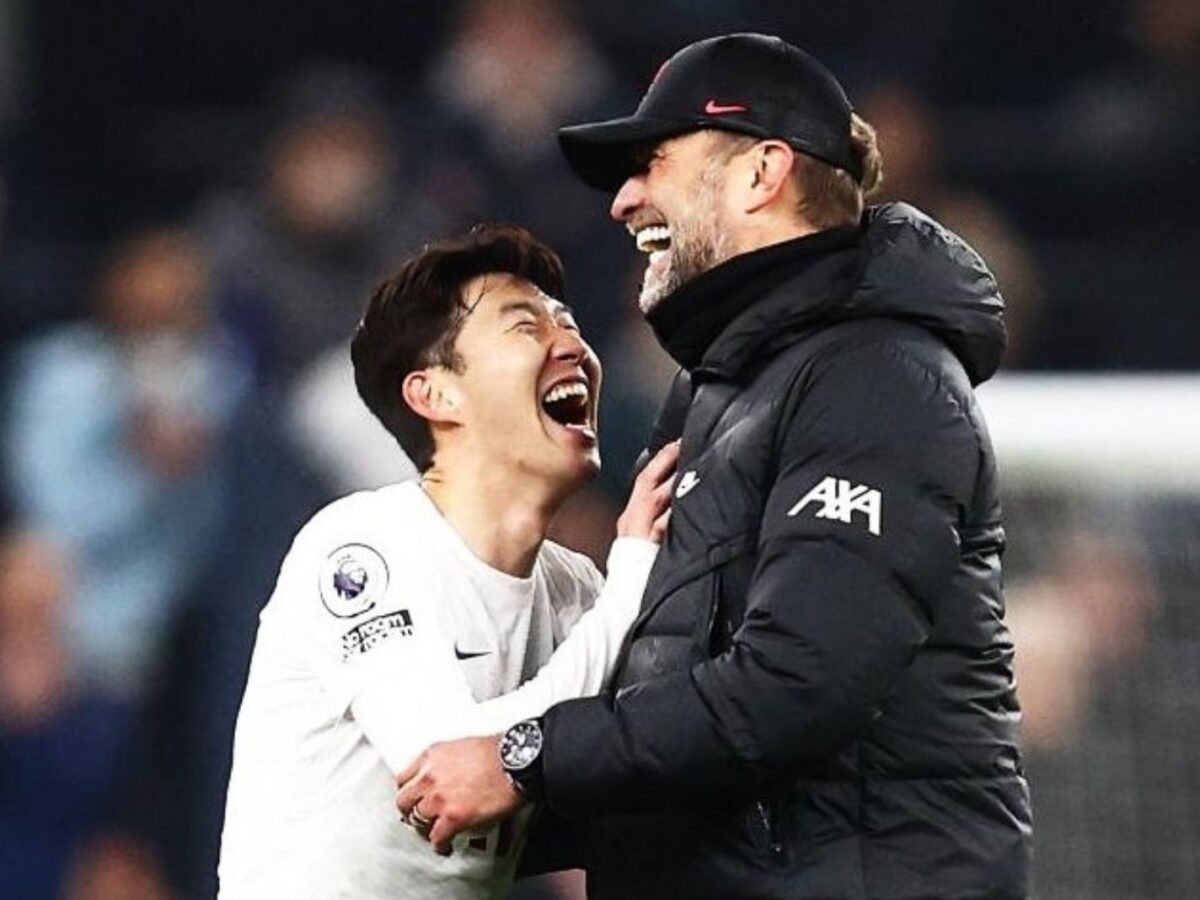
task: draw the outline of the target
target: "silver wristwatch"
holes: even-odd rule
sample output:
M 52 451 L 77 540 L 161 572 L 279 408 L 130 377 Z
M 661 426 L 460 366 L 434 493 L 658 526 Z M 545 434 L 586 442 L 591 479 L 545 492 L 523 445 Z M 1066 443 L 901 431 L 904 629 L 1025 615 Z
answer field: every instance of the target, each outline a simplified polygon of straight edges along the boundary
M 542 776 L 542 752 L 544 744 L 544 735 L 540 722 L 534 719 L 520 722 L 509 728 L 501 737 L 499 744 L 499 754 L 502 765 L 517 789 L 531 801 L 540 797 Z

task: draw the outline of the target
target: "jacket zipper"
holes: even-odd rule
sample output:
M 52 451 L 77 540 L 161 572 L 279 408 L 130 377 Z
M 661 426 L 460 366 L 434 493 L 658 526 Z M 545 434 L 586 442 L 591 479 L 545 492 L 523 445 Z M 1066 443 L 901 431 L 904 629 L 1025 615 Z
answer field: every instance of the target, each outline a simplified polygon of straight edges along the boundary
M 712 574 L 711 603 L 706 630 L 709 656 L 716 656 L 726 651 L 731 645 L 732 628 L 721 608 L 722 602 L 723 568 L 719 567 Z
M 768 838 L 769 849 L 772 855 L 776 857 L 782 856 L 784 848 L 776 832 L 765 803 L 762 800 L 756 801 L 756 808 Z
M 718 568 L 714 574 L 713 583 L 713 602 L 709 617 L 708 632 L 711 652 L 723 652 L 732 645 L 733 624 L 727 617 L 721 615 L 723 568 Z M 758 800 L 755 804 L 756 810 L 767 837 L 770 854 L 777 859 L 783 856 L 784 848 L 764 801 Z M 722 634 L 714 634 L 717 628 L 721 628 Z M 718 646 L 714 646 L 714 640 L 722 642 Z

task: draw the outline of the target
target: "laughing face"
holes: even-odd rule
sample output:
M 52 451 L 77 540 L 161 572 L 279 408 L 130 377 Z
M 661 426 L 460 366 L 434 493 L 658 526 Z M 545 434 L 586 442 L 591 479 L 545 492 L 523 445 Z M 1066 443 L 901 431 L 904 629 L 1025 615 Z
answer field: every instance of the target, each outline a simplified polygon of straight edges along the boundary
M 596 425 L 601 373 L 599 361 L 582 336 L 569 309 L 528 282 L 505 274 L 489 274 L 469 281 L 462 290 L 467 313 L 454 347 L 463 364 L 458 372 L 448 374 L 467 438 L 492 465 L 508 465 L 571 490 L 600 470 Z
M 644 163 L 625 182 L 612 203 L 611 216 L 626 225 L 640 251 L 649 255 L 638 303 L 645 313 L 683 285 L 734 255 L 727 225 L 724 170 L 727 160 L 712 154 L 713 135 L 702 131 L 666 140 L 648 151 Z

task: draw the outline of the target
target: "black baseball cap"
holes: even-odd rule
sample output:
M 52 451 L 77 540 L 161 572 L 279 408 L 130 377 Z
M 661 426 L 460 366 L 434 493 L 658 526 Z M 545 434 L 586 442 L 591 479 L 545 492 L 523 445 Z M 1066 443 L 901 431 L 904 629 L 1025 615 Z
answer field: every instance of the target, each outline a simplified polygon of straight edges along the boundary
M 851 146 L 851 105 L 840 83 L 817 58 L 775 36 L 742 32 L 705 39 L 684 47 L 662 65 L 634 114 L 622 118 L 561 128 L 557 136 L 568 163 L 587 184 L 614 193 L 633 171 L 635 154 L 647 144 L 700 129 L 712 128 L 786 141 L 791 147 L 842 169 L 861 182 L 863 165 Z

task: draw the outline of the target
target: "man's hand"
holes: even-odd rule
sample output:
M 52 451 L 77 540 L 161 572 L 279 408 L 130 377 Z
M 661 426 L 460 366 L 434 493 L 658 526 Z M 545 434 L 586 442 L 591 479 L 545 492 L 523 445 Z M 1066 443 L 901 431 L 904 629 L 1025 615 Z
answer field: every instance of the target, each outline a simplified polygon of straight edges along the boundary
M 501 766 L 497 736 L 469 738 L 433 745 L 397 776 L 398 791 L 396 805 L 402 817 L 419 828 L 440 855 L 450 855 L 453 837 L 467 829 L 489 825 L 514 813 L 525 802 Z M 429 822 L 428 828 L 419 827 Z
M 617 522 L 617 534 L 621 537 L 629 536 L 647 539 L 656 543 L 661 543 L 666 531 L 675 476 L 675 470 L 680 451 L 680 441 L 673 441 L 665 446 L 649 461 L 636 478 L 627 504 Z

